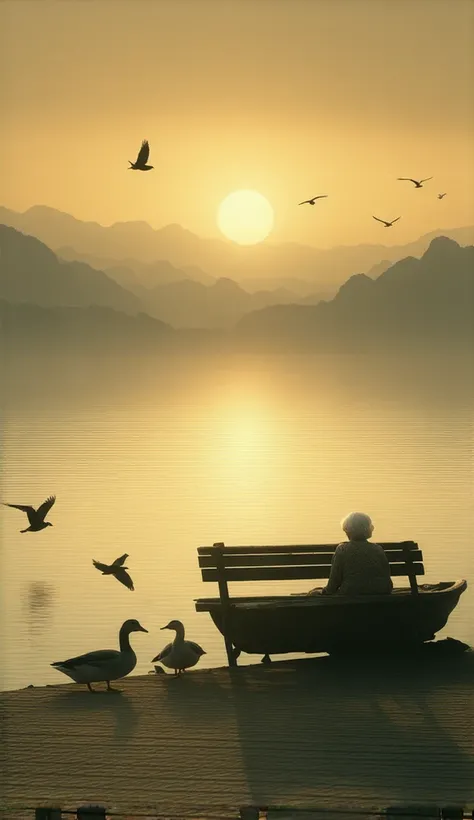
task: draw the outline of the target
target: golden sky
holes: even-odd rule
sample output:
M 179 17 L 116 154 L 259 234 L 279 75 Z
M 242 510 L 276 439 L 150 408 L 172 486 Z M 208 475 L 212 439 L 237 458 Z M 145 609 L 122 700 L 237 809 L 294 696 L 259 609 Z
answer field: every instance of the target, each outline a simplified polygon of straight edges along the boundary
M 272 241 L 296 241 L 322 247 L 363 242 L 403 243 L 436 228 L 461 226 L 474 223 L 474 0 L 7 0 L 0 4 L 1 105 L 3 125 L 0 135 L 1 204 L 19 211 L 40 203 L 104 224 L 125 220 L 145 220 L 156 228 L 174 221 L 199 234 L 217 237 L 216 210 L 225 195 L 246 187 L 261 192 L 276 210 Z M 126 171 L 143 138 L 150 139 L 152 172 L 144 173 Z M 397 176 L 431 177 L 435 178 L 418 192 Z M 388 219 L 403 217 L 389 232 L 372 220 L 372 214 Z M 331 195 L 313 208 L 295 203 L 319 193 Z M 441 190 L 449 193 L 441 202 L 435 196 Z

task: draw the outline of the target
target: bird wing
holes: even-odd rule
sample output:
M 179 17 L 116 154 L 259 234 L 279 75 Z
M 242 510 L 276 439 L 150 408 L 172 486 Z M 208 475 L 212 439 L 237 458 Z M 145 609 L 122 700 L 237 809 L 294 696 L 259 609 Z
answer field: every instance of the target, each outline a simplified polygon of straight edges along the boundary
M 173 644 L 169 642 L 159 654 L 152 659 L 152 663 L 159 661 L 165 658 L 171 651 Z
M 187 642 L 193 649 L 196 653 L 196 654 L 201 655 L 206 654 L 205 650 L 203 650 L 201 646 L 196 643 L 191 641 L 187 641 Z
M 98 570 L 103 572 L 108 571 L 110 567 L 107 565 L 103 563 L 97 561 L 93 559 L 92 563 Z
M 26 513 L 30 524 L 34 523 L 36 519 L 36 512 L 33 507 L 28 505 L 12 504 L 5 503 L 5 505 L 14 508 L 18 509 Z
M 116 567 L 121 566 L 124 564 L 125 560 L 129 557 L 128 554 L 124 554 L 118 558 L 113 562 L 112 566 Z
M 136 164 L 139 165 L 146 164 L 148 159 L 150 150 L 148 141 L 144 140 L 141 147 L 137 157 Z
M 55 496 L 50 496 L 47 500 L 42 503 L 36 512 L 38 517 L 43 520 L 55 502 L 56 498 Z
M 422 182 L 428 181 L 434 178 L 432 177 L 434 176 L 420 180 L 420 184 Z
M 312 201 L 310 200 L 307 200 L 303 201 L 299 203 L 298 204 L 298 205 L 310 203 Z
M 327 195 L 321 195 L 314 197 L 314 200 L 316 200 L 320 198 L 326 198 L 329 196 Z
M 411 178 L 398 178 L 399 181 L 410 181 L 414 183 L 415 184 L 417 184 L 417 181 Z
M 385 220 L 377 218 L 378 217 L 373 216 L 374 220 L 378 221 L 384 224 L 387 224 Z
M 399 215 L 399 217 L 393 220 L 391 224 L 393 224 L 398 221 L 401 217 Z
M 114 574 L 118 581 L 119 581 L 132 591 L 134 590 L 133 582 L 129 574 L 122 568 L 118 568 L 114 573 Z
M 97 650 L 60 662 L 55 662 L 51 664 L 51 666 L 68 668 L 73 669 L 85 665 L 90 665 L 92 666 L 109 662 L 116 659 L 121 654 L 116 650 Z

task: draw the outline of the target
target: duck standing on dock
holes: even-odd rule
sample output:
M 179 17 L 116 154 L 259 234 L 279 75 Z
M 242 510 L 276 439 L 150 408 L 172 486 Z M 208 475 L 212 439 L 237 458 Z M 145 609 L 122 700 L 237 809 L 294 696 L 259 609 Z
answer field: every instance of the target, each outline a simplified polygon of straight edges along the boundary
M 137 631 L 148 632 L 136 619 L 129 619 L 123 623 L 119 633 L 119 641 L 120 651 L 114 650 L 102 650 L 94 651 L 60 662 L 55 662 L 50 665 L 72 678 L 75 682 L 86 684 L 90 692 L 96 692 L 90 685 L 94 682 L 107 682 L 107 691 L 115 691 L 110 685 L 110 681 L 125 677 L 132 672 L 136 665 L 137 661 L 136 655 L 131 646 L 129 638 L 130 634 Z
M 175 630 L 176 636 L 173 642 L 168 644 L 157 656 L 152 659 L 152 663 L 159 662 L 168 668 L 174 669 L 175 676 L 178 676 L 187 669 L 196 665 L 202 655 L 207 653 L 196 643 L 185 639 L 185 629 L 183 623 L 178 620 L 172 620 L 165 626 L 161 630 L 168 629 Z

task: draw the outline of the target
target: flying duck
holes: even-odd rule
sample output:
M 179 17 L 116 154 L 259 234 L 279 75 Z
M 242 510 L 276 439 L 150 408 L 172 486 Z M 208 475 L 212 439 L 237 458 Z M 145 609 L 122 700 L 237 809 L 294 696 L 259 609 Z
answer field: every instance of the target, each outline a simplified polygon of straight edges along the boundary
M 152 659 L 152 663 L 159 662 L 168 668 L 174 669 L 175 676 L 178 676 L 187 669 L 196 665 L 202 655 L 207 654 L 199 645 L 191 641 L 185 639 L 185 629 L 183 624 L 178 620 L 172 620 L 165 626 L 161 630 L 168 629 L 175 630 L 176 636 L 172 643 L 169 643 L 157 656 Z
M 130 619 L 124 622 L 119 632 L 119 641 L 120 651 L 114 650 L 103 650 L 93 651 L 64 661 L 51 663 L 51 665 L 71 678 L 77 683 L 86 684 L 90 692 L 96 692 L 91 686 L 92 682 L 107 682 L 107 691 L 114 691 L 110 685 L 110 681 L 125 677 L 132 672 L 136 665 L 137 661 L 136 655 L 131 646 L 129 638 L 130 634 L 137 631 L 148 632 L 136 619 Z
M 112 575 L 120 582 L 133 592 L 134 589 L 134 585 L 130 575 L 125 571 L 129 568 L 123 566 L 125 560 L 129 557 L 127 553 L 118 558 L 110 565 L 103 564 L 93 559 L 92 564 L 104 575 Z
M 438 199 L 442 199 L 445 195 L 446 197 L 446 192 L 444 193 L 438 193 Z
M 5 504 L 3 505 L 18 509 L 26 513 L 29 521 L 29 527 L 19 531 L 22 533 L 30 531 L 35 532 L 39 531 L 49 526 L 53 526 L 53 524 L 44 520 L 49 511 L 54 504 L 56 499 L 56 496 L 50 496 L 47 500 L 42 503 L 36 511 L 32 506 L 27 505 L 13 504 Z

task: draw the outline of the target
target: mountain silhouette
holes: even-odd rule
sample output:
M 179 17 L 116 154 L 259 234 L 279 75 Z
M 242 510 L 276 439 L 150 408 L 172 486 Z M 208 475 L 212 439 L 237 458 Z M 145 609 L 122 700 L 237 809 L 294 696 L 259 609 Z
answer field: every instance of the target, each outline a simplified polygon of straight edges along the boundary
M 294 243 L 273 243 L 269 240 L 254 246 L 240 246 L 223 239 L 201 238 L 176 224 L 155 230 L 145 222 L 122 222 L 106 227 L 93 222 L 83 222 L 70 215 L 45 206 L 34 206 L 22 214 L 0 207 L 0 222 L 36 236 L 54 250 L 68 245 L 78 252 L 111 259 L 123 266 L 123 259 L 134 259 L 147 264 L 163 259 L 180 269 L 189 266 L 196 266 L 215 278 L 224 277 L 233 279 L 247 289 L 246 281 L 269 279 L 268 288 L 275 287 L 275 281 L 289 276 L 309 282 L 311 286 L 303 296 L 311 291 L 325 294 L 330 299 L 353 270 L 368 271 L 383 260 L 393 263 L 409 255 L 420 256 L 435 236 L 444 234 L 465 245 L 474 243 L 474 227 L 434 231 L 407 245 L 385 246 L 381 244 L 366 244 L 319 249 Z M 294 291 L 292 285 L 284 285 Z
M 408 257 L 395 263 L 375 279 L 363 274 L 357 274 L 349 278 L 330 302 L 322 301 L 315 306 L 295 305 L 272 307 L 246 315 L 235 328 L 239 339 L 247 345 L 281 350 L 296 347 L 307 347 L 338 351 L 375 351 L 383 347 L 395 345 L 396 349 L 420 343 L 446 348 L 456 346 L 471 352 L 474 341 L 474 246 L 463 247 L 448 237 L 436 237 L 421 258 Z
M 13 228 L 0 225 L 0 297 L 13 302 L 28 302 L 43 306 L 78 306 L 101 305 L 129 313 L 144 312 L 174 327 L 189 328 L 230 328 L 248 312 L 268 305 L 297 302 L 299 297 L 286 290 L 262 291 L 250 294 L 232 280 L 222 277 L 208 286 L 194 280 L 183 278 L 185 273 L 166 262 L 158 262 L 151 265 L 142 265 L 140 275 L 126 267 L 111 267 L 106 274 L 84 262 L 60 260 L 44 243 Z M 150 286 L 156 280 L 165 279 L 165 284 Z
M 144 313 L 133 316 L 105 307 L 43 307 L 26 303 L 12 303 L 0 298 L 0 337 L 2 344 L 9 353 L 36 354 L 40 352 L 87 353 L 97 356 L 120 352 L 139 355 L 143 353 L 162 350 L 164 344 L 172 345 L 174 341 L 174 332 L 172 328 Z
M 148 291 L 146 300 L 147 312 L 177 328 L 228 328 L 236 324 L 246 313 L 270 305 L 298 302 L 298 296 L 284 289 L 249 293 L 232 280 L 222 277 L 209 287 L 195 281 L 183 280 L 154 288 Z
M 166 260 L 156 260 L 151 263 L 145 263 L 135 259 L 126 258 L 122 260 L 96 256 L 86 253 L 82 253 L 70 246 L 64 246 L 55 250 L 58 256 L 69 261 L 84 261 L 93 267 L 104 271 L 121 284 L 128 288 L 143 288 L 147 289 L 172 282 L 188 279 L 207 285 L 213 284 L 216 280 L 197 266 L 191 265 L 178 268 Z
M 142 303 L 136 296 L 119 285 L 114 279 L 82 262 L 70 262 L 62 261 L 41 241 L 4 225 L 0 225 L 0 298 L 15 302 L 30 302 L 42 306 L 78 306 L 101 305 L 132 314 L 143 310 Z
M 403 350 L 422 345 L 426 351 L 455 349 L 465 354 L 474 350 L 474 246 L 463 247 L 448 237 L 435 237 L 421 258 L 408 257 L 393 264 L 376 278 L 363 274 L 353 275 L 342 285 L 333 300 L 319 300 L 317 304 L 280 304 L 262 307 L 268 299 L 280 298 L 283 303 L 293 296 L 287 292 L 249 294 L 232 280 L 222 278 L 210 287 L 186 279 L 150 289 L 147 310 L 169 315 L 173 322 L 166 322 L 139 311 L 132 317 L 129 300 L 135 298 L 101 273 L 82 263 L 60 263 L 55 255 L 39 241 L 0 225 L 0 277 L 1 291 L 0 320 L 3 339 L 9 343 L 8 350 L 45 347 L 63 349 L 65 345 L 102 352 L 120 349 L 148 352 L 171 348 L 191 352 L 201 349 L 213 351 L 239 349 L 261 351 L 378 352 L 384 349 Z M 123 311 L 93 304 L 77 283 L 84 271 L 94 287 L 100 282 L 96 298 L 125 300 Z M 198 315 L 208 329 L 187 326 Z M 44 307 L 50 299 L 58 300 L 58 291 L 62 300 L 53 307 Z M 38 305 L 27 304 L 34 296 L 40 300 Z M 72 308 L 72 299 L 85 306 Z M 246 313 L 251 303 L 258 308 Z M 61 291 L 61 275 L 66 283 Z

